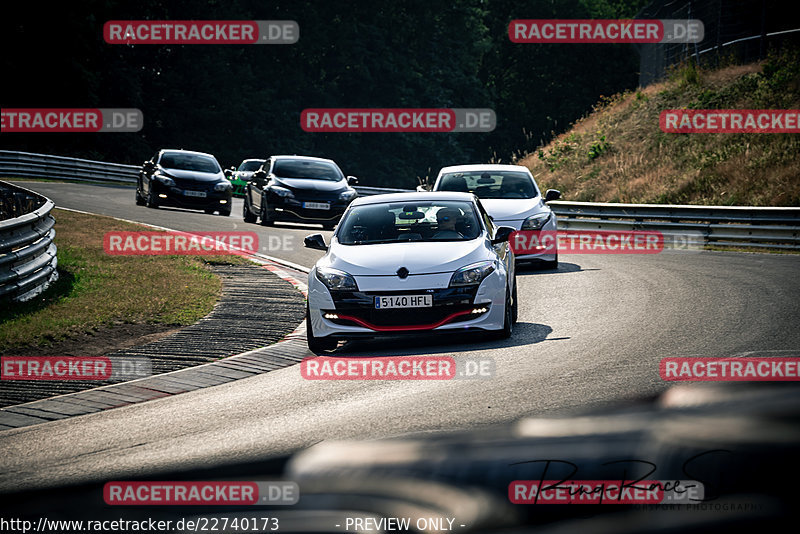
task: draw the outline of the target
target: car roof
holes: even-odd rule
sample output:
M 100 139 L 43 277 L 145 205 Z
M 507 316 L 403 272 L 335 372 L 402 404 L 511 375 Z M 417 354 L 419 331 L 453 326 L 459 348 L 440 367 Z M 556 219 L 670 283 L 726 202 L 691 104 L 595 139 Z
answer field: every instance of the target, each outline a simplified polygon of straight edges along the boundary
M 472 202 L 476 199 L 472 193 L 456 192 L 445 191 L 447 192 L 422 192 L 394 193 L 368 196 L 356 198 L 350 205 L 354 206 L 383 203 L 396 202 L 423 201 L 440 200 L 462 201 Z
M 301 160 L 320 161 L 332 163 L 336 164 L 333 160 L 325 158 L 309 156 L 289 155 L 272 155 L 269 159 L 294 159 Z
M 447 172 L 457 172 L 480 171 L 512 171 L 530 173 L 529 169 L 522 165 L 498 164 L 468 164 L 466 165 L 460 165 L 444 167 L 440 170 L 439 174 Z
M 162 155 L 167 152 L 173 152 L 193 155 L 197 155 L 208 156 L 212 158 L 216 159 L 214 155 L 212 154 L 200 152 L 181 149 L 162 149 L 160 152 Z

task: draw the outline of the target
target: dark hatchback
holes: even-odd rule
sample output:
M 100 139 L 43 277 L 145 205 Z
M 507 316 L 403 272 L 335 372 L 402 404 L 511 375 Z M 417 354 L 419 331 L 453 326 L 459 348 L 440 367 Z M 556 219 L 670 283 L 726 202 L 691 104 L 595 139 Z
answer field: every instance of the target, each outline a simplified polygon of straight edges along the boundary
M 244 222 L 255 223 L 259 218 L 262 225 L 271 225 L 278 221 L 318 223 L 327 229 L 333 228 L 349 204 L 358 194 L 350 185 L 358 182 L 354 176 L 345 176 L 333 160 L 303 156 L 271 156 L 251 178 L 246 187 L 243 214 Z
M 156 208 L 162 205 L 193 209 L 200 209 L 208 213 L 218 212 L 225 216 L 230 215 L 232 203 L 232 185 L 224 176 L 222 169 L 214 156 L 209 154 L 182 150 L 165 150 L 160 151 L 150 160 L 144 163 L 137 180 L 136 201 L 137 205 L 146 205 L 151 208 Z

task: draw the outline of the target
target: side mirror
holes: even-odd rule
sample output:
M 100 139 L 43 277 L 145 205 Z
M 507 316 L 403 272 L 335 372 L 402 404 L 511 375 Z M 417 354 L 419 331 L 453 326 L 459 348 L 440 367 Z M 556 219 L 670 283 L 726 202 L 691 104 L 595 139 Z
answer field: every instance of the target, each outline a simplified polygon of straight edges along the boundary
M 545 203 L 550 201 L 557 200 L 561 198 L 561 192 L 557 190 L 553 189 L 548 189 L 546 192 L 544 200 Z
M 497 244 L 501 243 L 506 242 L 510 239 L 511 234 L 517 230 L 513 227 L 505 226 L 500 226 L 496 231 L 495 235 L 491 242 L 493 244 Z
M 416 187 L 416 191 L 419 192 L 427 192 L 429 191 L 425 185 L 419 185 Z
M 265 180 L 267 175 L 265 171 L 263 169 L 259 169 L 259 170 L 253 173 L 252 177 L 253 181 L 261 182 Z
M 358 182 L 358 178 L 354 176 L 347 176 L 347 183 L 350 185 L 357 184 Z
M 304 238 L 304 247 L 308 248 L 325 251 L 327 251 L 327 245 L 325 244 L 324 237 L 320 234 L 312 234 Z

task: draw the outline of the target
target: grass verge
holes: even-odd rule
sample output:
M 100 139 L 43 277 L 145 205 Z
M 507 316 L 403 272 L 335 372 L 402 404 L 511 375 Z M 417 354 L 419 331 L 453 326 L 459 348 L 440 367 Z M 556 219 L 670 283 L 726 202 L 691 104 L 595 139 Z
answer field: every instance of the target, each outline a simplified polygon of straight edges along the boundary
M 764 62 L 706 70 L 691 64 L 676 67 L 666 81 L 601 100 L 590 115 L 578 121 L 567 131 L 533 153 L 525 155 L 514 162 L 529 167 L 543 189 L 556 188 L 563 192 L 565 200 L 601 202 L 769 206 L 800 206 L 800 138 L 799 134 L 741 133 L 666 134 L 659 129 L 659 113 L 667 109 L 800 109 L 800 50 L 788 49 L 782 52 L 772 52 Z
M 88 215 L 56 209 L 53 213 L 56 219 L 59 280 L 45 292 L 27 303 L 7 306 L 0 311 L 0 353 L 8 354 L 17 347 L 48 346 L 71 337 L 94 332 L 100 327 L 124 324 L 156 324 L 180 326 L 192 324 L 210 312 L 221 294 L 221 280 L 208 269 L 207 265 L 213 263 L 233 264 L 248 263 L 245 259 L 235 256 L 200 257 L 192 256 L 110 256 L 103 252 L 103 235 L 110 231 L 141 231 L 142 226 L 101 216 Z

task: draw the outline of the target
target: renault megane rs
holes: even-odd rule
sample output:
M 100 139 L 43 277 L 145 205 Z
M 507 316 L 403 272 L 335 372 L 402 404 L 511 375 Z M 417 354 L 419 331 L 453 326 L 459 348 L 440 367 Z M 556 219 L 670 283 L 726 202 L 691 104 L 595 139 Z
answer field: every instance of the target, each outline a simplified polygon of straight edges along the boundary
M 308 275 L 307 335 L 310 349 L 315 352 L 335 348 L 338 340 L 399 333 L 486 331 L 500 337 L 510 337 L 517 313 L 514 259 L 508 240 L 514 228 L 496 226 L 476 197 L 468 193 L 449 192 L 389 194 L 359 198 L 350 205 L 332 237 L 330 245 L 326 245 L 321 234 L 309 235 L 304 246 L 327 251 Z

